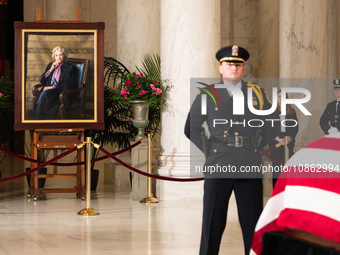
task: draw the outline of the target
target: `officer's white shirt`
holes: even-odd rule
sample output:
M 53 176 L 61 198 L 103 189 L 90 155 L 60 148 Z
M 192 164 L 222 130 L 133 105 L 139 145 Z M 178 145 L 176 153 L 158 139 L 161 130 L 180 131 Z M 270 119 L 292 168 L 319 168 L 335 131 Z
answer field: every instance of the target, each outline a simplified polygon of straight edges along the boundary
M 237 88 L 241 89 L 242 88 L 242 84 L 241 79 L 236 85 L 228 83 L 227 81 L 223 79 L 223 83 L 227 85 L 239 87 Z M 227 88 L 228 92 L 230 97 L 232 97 L 232 93 L 230 89 Z

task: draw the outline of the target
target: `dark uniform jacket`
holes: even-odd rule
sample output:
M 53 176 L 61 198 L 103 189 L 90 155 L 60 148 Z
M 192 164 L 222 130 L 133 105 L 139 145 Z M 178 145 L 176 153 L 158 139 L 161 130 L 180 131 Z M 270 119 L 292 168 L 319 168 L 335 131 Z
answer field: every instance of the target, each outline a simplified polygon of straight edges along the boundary
M 340 129 L 340 112 L 336 112 L 336 108 L 337 100 L 331 101 L 333 102 L 328 103 L 326 108 L 320 119 L 320 125 L 325 134 L 328 134 L 328 130 L 332 127 L 336 127 L 339 131 Z
M 259 152 L 256 148 L 258 141 L 260 128 L 250 127 L 247 122 L 251 119 L 263 119 L 263 116 L 254 115 L 248 108 L 247 101 L 247 84 L 242 80 L 242 89 L 245 104 L 244 111 L 244 115 L 233 115 L 233 100 L 229 95 L 228 91 L 224 88 L 216 90 L 220 97 L 222 102 L 215 105 L 214 101 L 207 95 L 207 115 L 201 115 L 201 95 L 198 95 L 192 105 L 186 121 L 185 130 L 185 135 L 203 152 L 204 139 L 202 136 L 202 124 L 206 122 L 211 136 L 209 140 L 206 155 L 205 167 L 210 166 L 235 166 L 238 170 L 242 166 L 252 166 L 261 164 L 261 158 Z M 230 172 L 221 174 L 213 174 L 205 173 L 206 177 L 244 178 L 248 175 L 237 173 L 231 174 Z M 256 85 L 256 89 L 263 99 L 263 109 L 269 109 L 270 105 L 269 101 L 264 90 Z M 239 147 L 231 145 L 236 136 L 246 138 L 243 140 L 249 140 Z M 259 109 L 260 101 L 253 90 L 253 102 L 254 108 Z M 213 119 L 225 119 L 229 123 L 213 126 Z M 230 124 L 236 118 L 240 125 L 233 125 L 232 128 Z M 260 126 L 260 123 L 251 122 L 251 125 L 256 125 Z M 229 138 L 230 144 L 225 140 Z M 237 142 L 241 143 L 240 138 Z M 250 138 L 251 142 L 249 143 Z

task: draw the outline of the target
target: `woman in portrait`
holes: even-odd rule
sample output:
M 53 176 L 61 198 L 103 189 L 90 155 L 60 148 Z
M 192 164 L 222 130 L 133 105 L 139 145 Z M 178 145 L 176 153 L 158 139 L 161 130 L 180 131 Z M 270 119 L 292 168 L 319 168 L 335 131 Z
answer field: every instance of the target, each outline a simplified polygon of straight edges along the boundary
M 277 148 L 270 152 L 271 160 L 272 158 L 273 174 L 273 179 L 272 177 L 273 187 L 274 187 L 278 177 L 280 173 L 279 169 L 284 165 L 285 158 L 284 154 L 285 136 L 288 136 L 289 142 L 288 146 L 289 150 L 289 157 L 292 156 L 295 143 L 295 138 L 298 132 L 297 116 L 295 111 L 290 104 L 286 104 L 286 115 L 281 115 L 281 90 L 278 91 L 277 99 L 278 103 L 275 112 L 267 117 L 269 119 L 276 119 L 280 121 L 274 121 L 265 127 L 265 139 L 269 146 L 269 148 L 277 144 L 281 146 Z
M 63 47 L 57 46 L 52 51 L 52 57 L 54 61 L 49 63 L 41 77 L 41 82 L 42 88 L 39 95 L 35 97 L 33 109 L 34 115 L 34 119 L 38 120 L 53 119 L 58 119 L 58 112 L 60 104 L 59 98 L 59 94 L 63 91 L 67 89 L 73 89 L 77 87 L 77 68 L 68 62 L 66 60 L 68 54 Z

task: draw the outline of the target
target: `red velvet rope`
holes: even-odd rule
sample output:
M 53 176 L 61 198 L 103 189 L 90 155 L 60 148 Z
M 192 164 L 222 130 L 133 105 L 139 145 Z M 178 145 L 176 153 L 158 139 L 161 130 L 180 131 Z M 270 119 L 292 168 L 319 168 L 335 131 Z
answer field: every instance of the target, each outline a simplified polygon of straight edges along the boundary
M 42 161 L 33 159 L 23 156 L 16 154 L 4 148 L 0 147 L 0 151 L 2 151 L 5 153 L 20 159 L 35 163 L 41 164 L 45 162 L 46 161 Z M 140 140 L 132 145 L 119 151 L 109 154 L 115 156 L 123 153 L 129 150 L 130 150 L 140 144 L 142 141 Z M 71 166 L 84 165 L 85 163 L 85 161 L 81 161 L 83 162 L 67 163 L 53 163 L 50 165 L 61 166 Z M 91 163 L 95 163 L 95 162 L 109 158 L 109 156 L 104 156 L 91 160 Z
M 161 180 L 172 181 L 184 182 L 188 182 L 199 181 L 204 180 L 204 177 L 198 178 L 177 178 L 161 176 L 150 174 L 142 171 L 130 166 L 124 162 L 112 155 L 102 147 L 99 147 L 98 149 L 111 158 L 120 164 L 129 169 L 139 174 L 149 177 Z
M 283 166 L 284 162 L 278 160 L 270 156 L 268 153 L 280 147 L 276 147 L 276 145 L 274 145 L 272 146 L 268 149 L 265 151 L 261 151 L 261 156 L 265 155 L 271 160 L 274 162 L 279 163 L 277 164 L 282 164 Z M 293 156 L 294 154 L 293 149 L 290 144 L 288 144 L 288 148 L 291 156 L 292 155 Z
M 155 175 L 147 173 L 130 166 L 124 162 L 117 158 L 115 156 L 125 152 L 139 145 L 143 141 L 139 141 L 124 149 L 114 153 L 110 153 L 101 147 L 97 148 L 107 156 L 104 156 L 91 160 L 92 163 L 105 159 L 110 157 L 117 162 L 127 168 L 139 174 L 149 177 L 161 180 L 173 181 L 184 182 L 188 182 L 199 181 L 204 180 L 204 177 L 196 178 L 178 178 L 162 176 Z M 4 148 L 0 147 L 0 151 L 2 151 L 8 154 L 21 159 L 40 164 L 39 166 L 24 173 L 0 179 L 0 183 L 13 180 L 30 174 L 48 165 L 69 166 L 74 166 L 83 164 L 86 162 L 68 163 L 52 163 L 77 150 L 77 145 L 75 147 L 65 152 L 50 160 L 45 162 L 36 160 L 12 153 L 12 152 Z M 274 145 L 265 151 L 261 151 L 261 156 L 265 155 L 271 160 L 280 164 L 283 164 L 284 162 L 279 161 L 267 154 L 278 148 Z M 289 146 L 290 153 L 293 155 L 292 147 Z
M 42 163 L 42 164 L 35 168 L 23 173 L 16 175 L 0 179 L 0 183 L 13 180 L 30 174 L 46 166 L 51 164 L 56 161 L 60 159 L 77 150 L 77 146 L 76 146 L 71 149 L 62 153 L 56 157 L 48 161 Z

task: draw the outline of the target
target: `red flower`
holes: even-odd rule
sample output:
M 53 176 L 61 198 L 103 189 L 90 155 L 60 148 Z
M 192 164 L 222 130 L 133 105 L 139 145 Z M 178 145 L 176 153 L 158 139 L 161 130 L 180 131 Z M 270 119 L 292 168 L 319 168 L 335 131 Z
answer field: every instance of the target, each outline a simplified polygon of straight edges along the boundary
M 127 90 L 128 89 L 123 88 L 120 93 L 122 94 L 120 95 L 124 95 L 124 98 L 127 99 L 127 96 L 125 96 L 131 93 Z
M 142 87 L 140 83 L 138 81 L 137 86 L 139 88 L 141 88 Z
M 143 95 L 148 93 L 148 91 L 144 91 L 142 88 L 142 90 L 139 94 L 139 95 Z
M 125 86 L 132 85 L 132 81 L 131 80 L 127 80 L 125 83 Z

